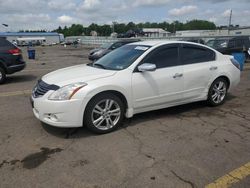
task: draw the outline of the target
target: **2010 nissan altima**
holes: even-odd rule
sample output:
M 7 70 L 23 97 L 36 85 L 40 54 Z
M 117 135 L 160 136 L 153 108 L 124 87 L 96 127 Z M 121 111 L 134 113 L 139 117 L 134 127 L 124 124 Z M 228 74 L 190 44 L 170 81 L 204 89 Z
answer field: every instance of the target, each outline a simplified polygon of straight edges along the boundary
M 179 105 L 196 101 L 207 101 L 210 105 L 215 106 L 223 104 L 229 91 L 239 83 L 240 77 L 239 63 L 230 56 L 223 55 L 215 50 L 206 46 L 189 42 L 173 41 L 145 41 L 126 45 L 113 51 L 94 63 L 69 67 L 52 72 L 42 77 L 38 82 L 34 88 L 31 97 L 34 115 L 43 122 L 50 125 L 60 127 L 79 127 L 85 125 L 91 130 L 97 133 L 105 133 L 110 132 L 117 128 L 121 123 L 124 117 L 130 118 L 135 114 L 148 111 Z

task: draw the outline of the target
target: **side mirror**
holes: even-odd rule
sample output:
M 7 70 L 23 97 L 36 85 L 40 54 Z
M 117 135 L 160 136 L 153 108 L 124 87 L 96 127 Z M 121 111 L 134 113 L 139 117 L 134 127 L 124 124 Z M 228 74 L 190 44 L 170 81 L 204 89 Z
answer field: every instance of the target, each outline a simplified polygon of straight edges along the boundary
M 156 69 L 156 65 L 154 64 L 148 63 L 145 63 L 141 64 L 139 67 L 138 65 L 138 70 L 141 72 L 151 71 L 155 71 Z

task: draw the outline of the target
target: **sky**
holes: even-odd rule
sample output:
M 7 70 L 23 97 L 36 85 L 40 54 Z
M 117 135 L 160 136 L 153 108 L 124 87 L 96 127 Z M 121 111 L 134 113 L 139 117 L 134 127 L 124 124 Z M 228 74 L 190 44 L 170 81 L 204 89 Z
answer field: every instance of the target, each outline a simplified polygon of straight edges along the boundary
M 250 0 L 0 0 L 0 31 L 36 30 L 40 29 L 51 30 L 58 28 L 60 26 L 69 26 L 74 23 L 86 26 L 92 23 L 103 24 L 111 24 L 112 22 L 127 23 L 131 21 L 135 23 L 144 22 L 161 22 L 166 21 L 170 23 L 176 20 L 183 22 L 195 19 L 200 19 L 212 21 L 217 25 L 228 25 L 228 22 L 231 8 L 233 12 L 232 24 L 243 26 L 250 26 Z M 8 24 L 8 27 L 5 27 L 1 24 Z

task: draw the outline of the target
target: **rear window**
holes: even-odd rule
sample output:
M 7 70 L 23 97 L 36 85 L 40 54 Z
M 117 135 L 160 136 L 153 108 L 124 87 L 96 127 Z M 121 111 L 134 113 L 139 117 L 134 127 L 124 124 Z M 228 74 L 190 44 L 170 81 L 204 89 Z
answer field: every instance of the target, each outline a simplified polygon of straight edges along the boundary
M 0 47 L 12 47 L 13 46 L 8 40 L 0 38 Z
M 213 51 L 209 49 L 197 46 L 189 45 L 184 45 L 181 49 L 181 60 L 182 64 L 189 64 L 200 63 L 210 61 L 214 61 L 215 59 L 215 55 L 214 51 Z

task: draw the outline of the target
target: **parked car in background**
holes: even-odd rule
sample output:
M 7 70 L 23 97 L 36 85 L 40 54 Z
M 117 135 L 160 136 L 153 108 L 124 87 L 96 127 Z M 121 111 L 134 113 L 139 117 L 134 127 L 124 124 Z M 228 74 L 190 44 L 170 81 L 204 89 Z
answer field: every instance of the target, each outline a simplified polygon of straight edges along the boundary
M 0 36 L 0 84 L 4 83 L 6 79 L 6 75 L 8 74 L 12 74 L 18 71 L 20 71 L 24 69 L 26 64 L 25 63 L 22 56 L 21 50 L 16 46 L 4 38 L 1 38 Z
M 114 50 L 126 44 L 141 41 L 138 39 L 132 39 L 128 40 L 121 40 L 116 42 L 106 43 L 105 43 L 98 48 L 91 50 L 88 57 L 90 61 L 95 61 L 107 54 L 113 50 Z
M 245 53 L 246 57 L 249 57 L 248 52 L 247 52 L 250 47 L 250 38 L 247 36 L 236 36 L 238 37 L 234 37 L 220 38 L 214 39 L 207 41 L 206 45 L 213 48 L 222 53 L 225 54 L 231 55 L 233 53 L 237 52 L 241 52 Z
M 130 118 L 135 114 L 183 104 L 192 102 L 205 100 L 212 106 L 217 106 L 224 103 L 228 92 L 240 82 L 240 75 L 239 64 L 231 56 L 223 55 L 215 50 L 206 46 L 194 43 L 179 41 L 145 41 L 125 45 L 111 52 L 95 62 L 87 64 L 70 67 L 49 73 L 41 78 L 33 89 L 31 100 L 34 114 L 36 118 L 47 124 L 58 127 L 80 127 L 84 125 L 96 133 L 105 133 L 110 132 L 117 128 L 121 123 L 124 117 Z
M 183 41 L 192 42 L 201 44 L 205 44 L 205 41 L 201 38 L 187 38 L 183 39 Z
M 137 37 L 141 37 L 145 36 L 145 34 L 142 29 L 135 29 L 133 30 L 128 30 L 127 32 L 118 34 L 117 38 L 128 38 Z

